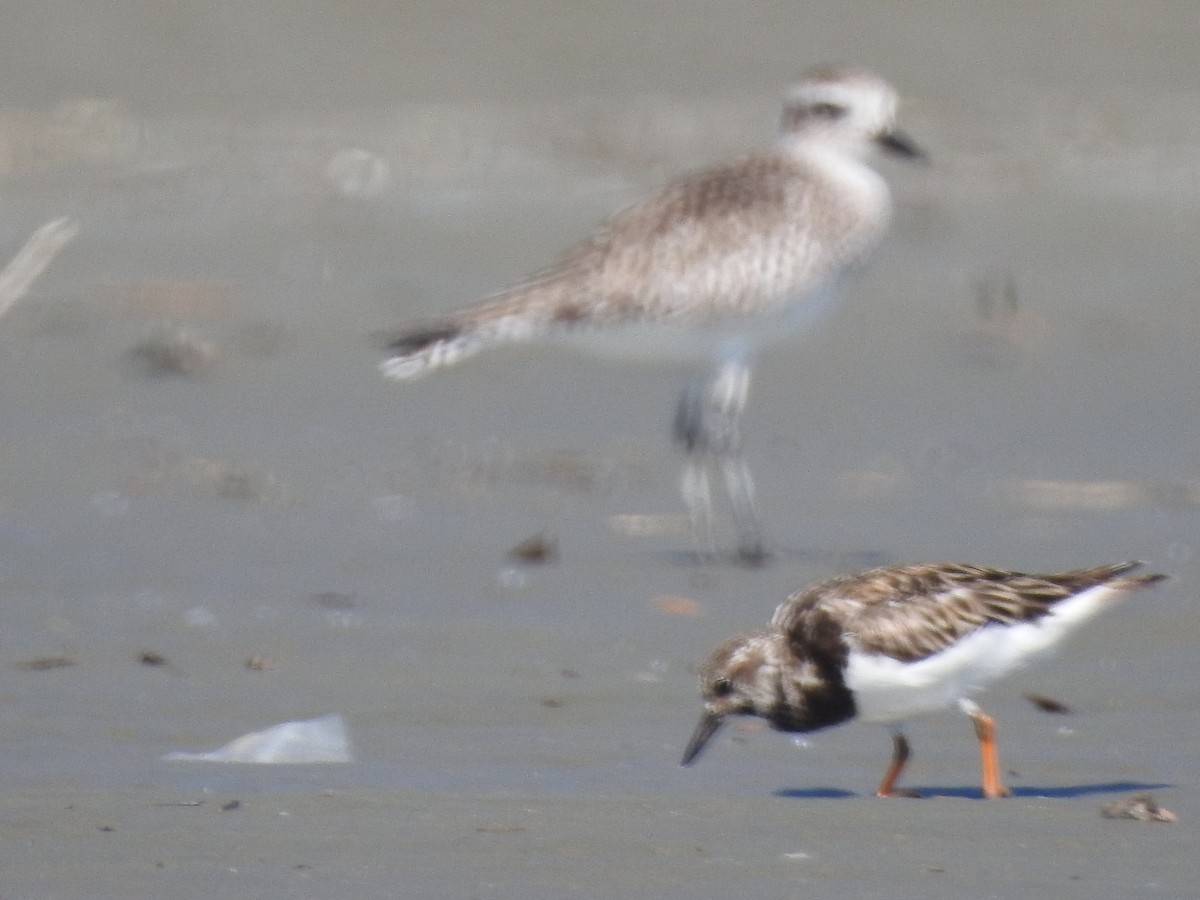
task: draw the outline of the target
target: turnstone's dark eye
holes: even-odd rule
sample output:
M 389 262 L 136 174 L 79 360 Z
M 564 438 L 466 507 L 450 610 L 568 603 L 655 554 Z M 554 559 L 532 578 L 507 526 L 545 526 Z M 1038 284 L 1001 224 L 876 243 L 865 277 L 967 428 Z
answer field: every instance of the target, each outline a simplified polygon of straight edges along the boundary
M 840 105 L 828 102 L 819 102 L 812 104 L 811 109 L 812 113 L 818 117 L 830 120 L 840 119 L 845 115 L 847 111 L 845 107 Z
M 721 677 L 714 680 L 712 687 L 713 694 L 718 697 L 723 697 L 727 696 L 732 692 L 733 686 L 730 680 L 724 677 Z

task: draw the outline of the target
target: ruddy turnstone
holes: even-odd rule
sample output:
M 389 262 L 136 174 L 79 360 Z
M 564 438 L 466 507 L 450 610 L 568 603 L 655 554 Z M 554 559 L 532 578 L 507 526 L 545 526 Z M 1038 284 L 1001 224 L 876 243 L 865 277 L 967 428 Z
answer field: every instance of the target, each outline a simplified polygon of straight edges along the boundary
M 681 760 L 690 766 L 729 715 L 753 715 L 765 718 L 774 729 L 789 732 L 810 732 L 853 720 L 890 725 L 894 744 L 894 756 L 877 792 L 879 796 L 912 795 L 895 787 L 909 757 L 909 745 L 900 727 L 904 719 L 957 704 L 972 720 L 981 750 L 983 795 L 992 799 L 1010 794 L 1001 781 L 994 722 L 970 697 L 992 682 L 1058 644 L 1065 636 L 1117 599 L 1165 579 L 1162 574 L 1126 575 L 1140 563 L 1127 563 L 1054 574 L 1032 575 L 961 564 L 935 564 L 886 567 L 837 578 L 799 592 L 779 606 L 768 628 L 729 639 L 714 652 L 700 674 L 705 710 Z
M 864 161 L 873 147 L 905 157 L 919 157 L 915 145 L 895 129 L 896 93 L 883 79 L 861 68 L 834 65 L 812 69 L 786 93 L 777 141 L 768 149 L 680 179 L 612 217 L 585 240 L 537 275 L 431 326 L 408 331 L 391 343 L 382 370 L 389 379 L 408 380 L 501 344 L 552 339 L 574 340 L 607 356 L 706 363 L 710 374 L 689 384 L 680 398 L 672 432 L 687 456 L 682 485 L 697 541 L 712 550 L 711 467 L 719 472 L 734 516 L 740 557 L 757 561 L 764 553 L 751 476 L 742 454 L 739 420 L 747 398 L 751 360 L 756 351 L 813 322 L 830 304 L 842 279 L 872 250 L 887 228 L 891 205 L 886 181 Z

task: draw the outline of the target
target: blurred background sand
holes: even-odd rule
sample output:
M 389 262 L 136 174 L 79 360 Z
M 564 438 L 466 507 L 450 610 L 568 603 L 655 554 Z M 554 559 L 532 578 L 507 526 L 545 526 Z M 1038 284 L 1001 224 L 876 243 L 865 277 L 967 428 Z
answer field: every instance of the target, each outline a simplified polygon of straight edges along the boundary
M 1195 895 L 1196 625 L 1198 226 L 1200 207 L 1200 7 L 1191 2 L 1019 4 L 619 3 L 577 8 L 549 3 L 56 3 L 14 3 L 0 36 L 0 255 L 9 260 L 39 225 L 69 215 L 80 232 L 0 322 L 0 570 L 5 896 L 695 897 L 729 894 L 966 897 Z M 536 270 L 607 214 L 677 173 L 770 140 L 781 88 L 804 67 L 829 59 L 867 63 L 899 86 L 903 126 L 931 152 L 928 168 L 886 167 L 899 203 L 894 231 L 832 323 L 767 357 L 757 372 L 746 431 L 775 562 L 762 570 L 692 567 L 665 422 L 683 373 L 614 366 L 549 347 L 499 352 L 422 382 L 398 387 L 377 378 L 380 331 L 450 310 Z M 796 585 L 875 563 L 945 558 L 1029 569 L 1066 568 L 1138 557 L 1175 577 L 1169 586 L 1116 609 L 1053 659 L 990 692 L 1014 801 L 980 805 L 971 729 L 953 713 L 914 725 L 912 782 L 941 800 L 879 804 L 869 795 L 890 749 L 883 731 L 856 725 L 804 740 L 730 729 L 695 770 L 676 766 L 698 708 L 693 665 L 729 633 L 760 624 Z M 209 749 L 273 723 L 330 713 L 346 716 L 357 761 L 347 766 L 241 768 L 159 761 L 168 751 Z M 1182 821 L 1156 827 L 1099 818 L 1103 802 L 1150 788 Z M 1064 701 L 1075 715 L 1046 716 L 1021 698 L 1030 690 Z M 553 542 L 543 565 L 509 555 L 531 535 Z

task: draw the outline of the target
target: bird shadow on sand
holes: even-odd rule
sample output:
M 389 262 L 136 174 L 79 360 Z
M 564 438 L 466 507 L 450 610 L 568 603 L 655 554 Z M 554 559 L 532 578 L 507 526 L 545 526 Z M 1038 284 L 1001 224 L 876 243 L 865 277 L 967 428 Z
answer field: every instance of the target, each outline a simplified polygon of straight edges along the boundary
M 1018 798 L 1068 799 L 1094 795 L 1131 793 L 1165 789 L 1175 786 L 1170 784 L 1123 781 L 1051 787 L 1028 786 L 1012 787 L 1012 796 Z M 841 788 L 810 788 L 782 789 L 773 792 L 773 796 L 794 799 L 846 799 L 864 796 Z M 914 788 L 922 799 L 945 798 L 982 799 L 980 788 L 976 786 L 919 786 Z

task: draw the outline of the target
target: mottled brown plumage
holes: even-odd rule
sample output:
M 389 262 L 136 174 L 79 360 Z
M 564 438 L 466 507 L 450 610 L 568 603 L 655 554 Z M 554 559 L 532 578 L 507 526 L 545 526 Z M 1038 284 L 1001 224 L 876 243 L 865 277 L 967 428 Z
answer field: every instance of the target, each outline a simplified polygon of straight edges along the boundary
M 781 307 L 841 270 L 874 244 L 887 222 L 872 207 L 875 197 L 834 196 L 838 191 L 804 160 L 773 153 L 749 157 L 728 166 L 686 177 L 658 194 L 614 216 L 585 241 L 536 278 L 455 316 L 451 321 L 460 329 L 498 327 L 515 315 L 530 329 L 560 325 L 592 328 L 637 323 L 700 325 L 767 313 Z
M 846 66 L 823 66 L 810 71 L 786 98 L 778 141 L 768 149 L 680 179 L 611 217 L 585 240 L 521 284 L 453 314 L 445 322 L 416 330 L 419 336 L 439 335 L 438 341 L 418 342 L 406 334 L 390 346 L 397 354 L 383 366 L 386 374 L 397 379 L 415 377 L 429 368 L 452 363 L 493 343 L 553 336 L 556 332 L 643 323 L 690 328 L 754 318 L 813 297 L 874 246 L 887 226 L 891 207 L 883 181 L 859 159 L 870 145 L 885 142 L 893 150 L 912 155 L 911 146 L 894 131 L 895 96 L 890 87 L 868 71 Z M 435 346 L 460 339 L 460 351 Z
M 871 72 L 848 66 L 826 66 L 810 71 L 786 96 L 778 139 L 764 150 L 679 179 L 610 218 L 554 263 L 518 285 L 449 315 L 444 321 L 401 334 L 381 369 L 392 380 L 410 380 L 498 345 L 546 339 L 571 339 L 594 351 L 617 357 L 697 362 L 716 373 L 681 400 L 674 435 L 690 458 L 684 477 L 685 494 L 697 533 L 712 525 L 708 464 L 720 471 L 739 531 L 739 553 L 748 560 L 763 554 L 749 471 L 740 455 L 739 419 L 747 394 L 751 359 L 760 347 L 786 339 L 828 308 L 843 277 L 863 260 L 887 229 L 891 208 L 888 186 L 865 159 L 873 148 L 915 157 L 917 150 L 895 130 L 896 95 L 892 88 Z
M 794 595 L 777 610 L 773 623 L 794 641 L 809 642 L 827 617 L 855 649 L 908 662 L 919 660 L 940 652 L 969 633 L 989 623 L 1006 624 L 1035 620 L 1046 614 L 1054 603 L 1088 588 L 1105 583 L 1134 568 L 1137 562 L 1048 575 L 1031 575 L 961 564 L 896 566 L 840 577 Z
M 993 722 L 969 697 L 1025 662 L 1049 650 L 1073 630 L 1122 595 L 1159 583 L 1163 575 L 1128 576 L 1138 563 L 1127 563 L 1039 576 L 962 564 L 907 565 L 882 568 L 836 578 L 795 594 L 778 608 L 769 628 L 729 639 L 714 652 L 700 675 L 706 710 L 685 752 L 683 763 L 691 764 L 728 715 L 759 715 L 779 730 L 807 732 L 857 719 L 893 725 L 895 757 L 878 793 L 889 796 L 908 757 L 908 745 L 896 724 L 907 718 L 957 703 L 975 724 L 984 762 L 984 794 L 1002 797 Z

